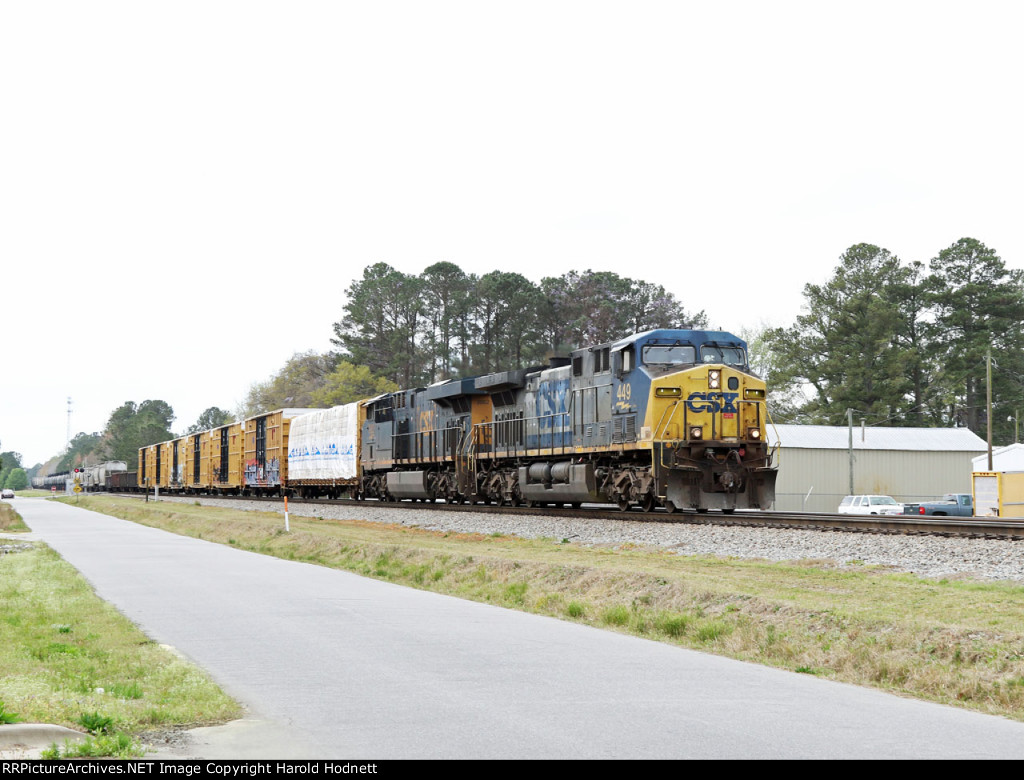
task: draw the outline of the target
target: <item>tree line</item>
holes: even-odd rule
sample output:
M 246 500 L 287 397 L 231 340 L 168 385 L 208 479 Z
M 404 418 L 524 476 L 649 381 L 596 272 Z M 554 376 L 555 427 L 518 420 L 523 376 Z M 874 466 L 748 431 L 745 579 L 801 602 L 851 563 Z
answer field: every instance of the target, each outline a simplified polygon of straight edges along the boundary
M 901 261 L 888 250 L 865 242 L 846 249 L 827 282 L 803 286 L 804 310 L 789 327 L 762 327 L 742 334 L 749 340 L 752 364 L 769 382 L 769 408 L 775 422 L 844 425 L 849 412 L 872 425 L 939 427 L 965 426 L 985 437 L 989 421 L 985 401 L 986 356 L 992 354 L 993 434 L 995 442 L 1013 441 L 1016 419 L 1024 409 L 1024 272 L 1008 269 L 995 251 L 973 238 L 962 238 L 926 263 Z M 296 352 L 275 375 L 251 385 L 242 403 L 232 412 L 211 406 L 182 434 L 172 434 L 173 410 L 165 401 L 126 402 L 113 411 L 103 433 L 79 434 L 49 469 L 55 472 L 112 458 L 136 468 L 138 448 L 279 408 L 326 407 L 445 379 L 542 364 L 551 356 L 657 327 L 707 327 L 706 314 L 688 311 L 676 297 L 661 286 L 608 272 L 574 271 L 534 283 L 514 272 L 495 271 L 479 276 L 440 261 L 418 274 L 405 274 L 384 263 L 373 264 L 347 288 L 341 318 L 333 324 L 334 352 Z
M 931 427 L 967 427 L 984 438 L 991 423 L 994 443 L 1014 441 L 1016 417 L 1024 410 L 1024 272 L 1008 269 L 996 251 L 973 238 L 963 238 L 939 252 L 926 264 L 920 261 L 902 262 L 887 249 L 863 242 L 845 250 L 827 283 L 805 285 L 803 311 L 789 327 L 764 328 L 751 337 L 751 351 L 769 382 L 772 413 L 776 421 L 834 425 L 847 424 L 848 410 L 871 425 Z M 993 411 L 989 420 L 986 401 L 987 355 L 991 354 Z
M 420 386 L 445 379 L 542 364 L 552 354 L 565 354 L 581 345 L 598 344 L 654 328 L 704 327 L 707 319 L 703 312 L 691 313 L 663 286 L 620 276 L 612 272 L 572 271 L 557 277 L 546 277 L 536 284 L 516 272 L 494 271 L 482 275 L 468 274 L 452 262 L 438 262 L 417 275 L 403 273 L 382 262 L 369 266 L 347 290 L 343 318 L 334 324 L 332 341 L 354 365 L 365 366 L 374 374 L 404 387 Z

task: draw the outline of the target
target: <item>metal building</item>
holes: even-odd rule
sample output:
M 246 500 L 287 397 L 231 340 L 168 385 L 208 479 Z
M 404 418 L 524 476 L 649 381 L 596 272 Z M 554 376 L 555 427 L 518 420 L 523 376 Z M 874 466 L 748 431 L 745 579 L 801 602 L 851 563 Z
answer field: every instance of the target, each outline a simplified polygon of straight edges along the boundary
M 937 498 L 946 493 L 971 492 L 971 477 L 974 457 L 988 453 L 986 442 L 967 428 L 912 428 L 854 427 L 852 431 L 853 491 L 850 490 L 851 458 L 849 428 L 845 426 L 777 425 L 768 429 L 770 443 L 781 442 L 775 509 L 784 511 L 835 512 L 842 498 L 850 493 L 889 495 L 899 502 L 911 502 Z

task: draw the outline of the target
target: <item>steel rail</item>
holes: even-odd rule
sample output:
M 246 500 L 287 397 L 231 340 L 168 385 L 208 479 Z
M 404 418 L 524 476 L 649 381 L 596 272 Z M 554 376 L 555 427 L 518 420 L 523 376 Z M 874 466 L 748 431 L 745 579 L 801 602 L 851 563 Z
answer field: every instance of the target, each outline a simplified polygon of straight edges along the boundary
M 582 519 L 613 519 L 634 521 L 793 529 L 860 533 L 972 537 L 992 539 L 1024 539 L 1024 520 L 978 517 L 973 518 L 907 515 L 849 515 L 748 510 L 727 514 L 715 511 L 700 513 L 685 510 L 671 513 L 660 509 L 652 512 L 644 512 L 635 507 L 624 513 L 613 506 L 591 505 L 577 508 L 550 506 L 544 508 L 476 503 L 451 504 L 438 501 L 391 501 L 344 499 L 301 499 L 292 497 L 288 502 L 293 506 L 371 506 L 399 510 L 470 512 Z M 163 494 L 172 498 L 202 498 L 229 501 L 254 501 L 280 504 L 284 500 L 276 497 L 222 496 L 195 494 Z M 142 497 L 138 493 L 121 495 Z

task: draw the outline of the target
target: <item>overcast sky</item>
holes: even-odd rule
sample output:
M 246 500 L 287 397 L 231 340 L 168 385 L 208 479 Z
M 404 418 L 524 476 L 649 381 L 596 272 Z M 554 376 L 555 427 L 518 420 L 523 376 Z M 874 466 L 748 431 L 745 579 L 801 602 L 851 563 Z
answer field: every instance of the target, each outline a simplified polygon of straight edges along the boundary
M 186 2 L 0 2 L 0 449 L 20 451 L 28 466 L 59 453 L 67 441 L 67 397 L 72 397 L 71 433 L 102 431 L 111 412 L 127 400 L 163 399 L 175 409 L 180 432 L 211 405 L 234 410 L 252 383 L 269 378 L 294 352 L 327 349 L 349 285 L 378 260 L 412 274 L 445 259 L 469 272 L 518 271 L 534 281 L 574 269 L 604 270 L 665 285 L 691 310 L 706 310 L 711 325 L 732 331 L 792 322 L 801 309 L 803 284 L 825 282 L 845 248 L 862 241 L 884 246 L 904 260 L 926 261 L 964 235 L 982 240 L 1014 268 L 1024 268 L 1021 3 L 1008 2 L 526 2 Z

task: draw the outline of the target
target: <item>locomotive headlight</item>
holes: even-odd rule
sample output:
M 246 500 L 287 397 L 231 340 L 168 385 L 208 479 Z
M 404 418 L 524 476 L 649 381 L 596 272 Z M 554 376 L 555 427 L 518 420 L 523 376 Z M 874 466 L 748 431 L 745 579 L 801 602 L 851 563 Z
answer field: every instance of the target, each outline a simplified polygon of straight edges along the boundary
M 698 426 L 694 426 L 690 428 L 690 439 L 702 439 L 703 435 L 703 431 L 702 427 Z
M 721 372 L 718 370 L 710 370 L 708 376 L 708 387 L 711 389 L 719 389 L 721 384 Z
M 759 428 L 753 427 L 748 429 L 748 438 L 752 440 L 760 440 L 761 433 Z

